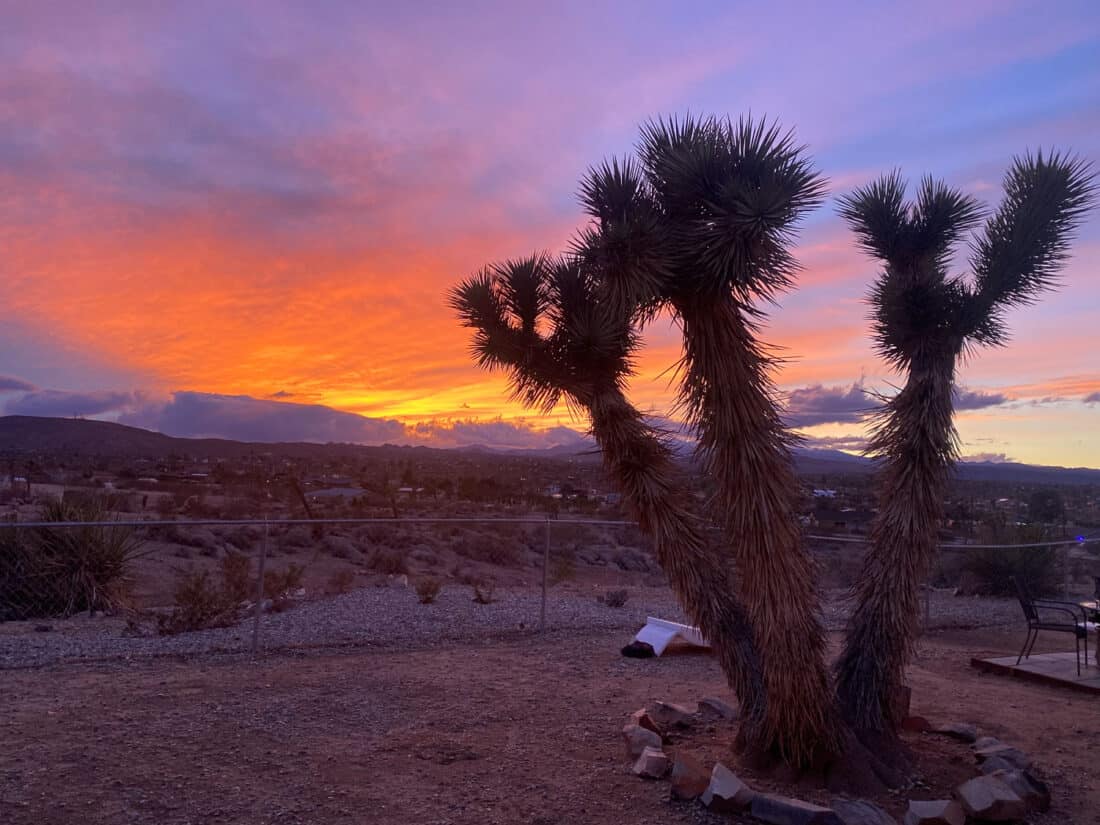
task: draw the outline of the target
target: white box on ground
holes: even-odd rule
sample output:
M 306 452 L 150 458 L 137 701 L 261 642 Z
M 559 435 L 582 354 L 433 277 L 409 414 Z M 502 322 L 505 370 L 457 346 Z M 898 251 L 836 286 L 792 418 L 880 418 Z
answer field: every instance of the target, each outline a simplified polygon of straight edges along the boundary
M 698 628 L 653 617 L 647 617 L 646 625 L 634 636 L 634 641 L 647 643 L 653 648 L 655 655 L 660 656 L 670 643 L 678 637 L 689 644 L 700 647 L 710 647 Z

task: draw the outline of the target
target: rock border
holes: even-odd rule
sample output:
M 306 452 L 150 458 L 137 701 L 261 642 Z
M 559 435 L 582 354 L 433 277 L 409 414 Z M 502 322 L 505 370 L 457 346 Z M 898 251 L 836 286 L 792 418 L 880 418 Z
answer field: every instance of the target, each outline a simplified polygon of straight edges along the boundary
M 670 779 L 670 798 L 683 801 L 695 800 L 713 813 L 742 815 L 772 825 L 898 825 L 896 818 L 868 800 L 836 798 L 828 808 L 800 799 L 755 791 L 722 762 L 715 762 L 707 779 L 706 767 L 693 755 L 678 750 L 671 755 L 663 749 L 671 742 L 670 735 L 717 722 L 738 719 L 738 709 L 713 696 L 699 700 L 695 711 L 684 705 L 658 700 L 633 713 L 622 731 L 634 774 L 650 779 Z M 1032 760 L 1026 753 L 991 736 L 980 736 L 976 725 L 958 722 L 936 725 L 921 717 L 907 717 L 902 729 L 927 735 L 944 736 L 970 745 L 979 773 L 954 789 L 951 800 L 910 800 L 902 825 L 964 825 L 968 822 L 1024 822 L 1029 814 L 1050 810 L 1050 789 L 1031 772 Z

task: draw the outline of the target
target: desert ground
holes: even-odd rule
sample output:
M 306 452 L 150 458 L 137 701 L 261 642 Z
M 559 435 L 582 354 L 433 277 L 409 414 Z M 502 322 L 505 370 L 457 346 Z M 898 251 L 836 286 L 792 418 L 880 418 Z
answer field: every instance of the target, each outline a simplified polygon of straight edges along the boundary
M 643 781 L 630 774 L 619 732 L 629 713 L 655 699 L 689 703 L 706 696 L 731 697 L 711 656 L 682 654 L 647 660 L 624 659 L 618 650 L 630 635 L 624 629 L 568 627 L 543 634 L 520 631 L 410 645 L 272 651 L 256 660 L 234 653 L 66 663 L 0 670 L 5 711 L 0 720 L 0 809 L 5 823 L 159 823 L 611 823 L 722 822 L 695 804 L 668 801 L 668 783 Z M 1053 791 L 1053 809 L 1032 822 L 1100 824 L 1100 702 L 1094 697 L 977 672 L 969 666 L 970 657 L 1011 653 L 1019 643 L 1018 628 L 984 628 L 934 630 L 924 636 L 910 675 L 914 712 L 936 722 L 965 721 L 1028 752 Z M 927 734 L 907 734 L 917 756 L 917 769 L 929 785 L 965 778 L 974 772 L 967 747 Z M 727 758 L 731 722 L 695 731 L 674 744 L 710 762 Z M 934 798 L 936 791 L 919 784 L 907 794 Z M 878 800 L 899 815 L 901 796 Z M 772 780 L 753 776 L 752 783 L 767 790 Z M 823 792 L 797 788 L 805 796 L 828 799 Z

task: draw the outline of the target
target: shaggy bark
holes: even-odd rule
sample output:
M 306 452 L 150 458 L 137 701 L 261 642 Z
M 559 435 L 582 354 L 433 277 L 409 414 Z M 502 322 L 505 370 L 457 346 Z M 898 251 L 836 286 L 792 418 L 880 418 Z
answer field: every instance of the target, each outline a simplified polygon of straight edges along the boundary
M 903 684 L 905 667 L 911 659 L 915 630 L 919 624 L 919 589 L 934 555 L 948 475 L 956 452 L 952 397 L 955 351 L 912 369 L 904 389 L 887 403 L 872 440 L 872 451 L 883 460 L 879 511 L 872 523 L 869 548 L 853 590 L 854 610 L 849 621 L 844 649 L 835 666 L 838 695 L 845 718 L 864 736 L 870 733 L 893 735 L 902 720 L 893 702 Z
M 717 485 L 712 507 L 724 530 L 738 570 L 738 592 L 753 630 L 756 649 L 762 653 L 763 682 L 768 701 L 761 735 L 765 749 L 787 763 L 799 766 L 819 765 L 834 759 L 842 750 L 842 736 L 825 660 L 825 639 L 812 559 L 803 548 L 795 504 L 799 490 L 790 455 L 791 438 L 780 421 L 769 375 L 771 360 L 762 353 L 741 310 L 727 300 L 678 305 L 685 341 L 683 402 L 699 434 L 698 452 L 706 473 Z
M 728 562 L 706 537 L 705 525 L 690 505 L 690 498 L 670 451 L 617 389 L 598 394 L 589 406 L 593 434 L 601 449 L 605 468 L 617 483 L 625 501 L 645 532 L 653 538 L 658 560 L 685 611 L 712 644 L 731 687 L 740 700 L 742 712 L 741 738 L 748 749 L 756 746 L 766 714 L 766 702 L 762 686 L 760 660 L 744 610 L 737 601 Z

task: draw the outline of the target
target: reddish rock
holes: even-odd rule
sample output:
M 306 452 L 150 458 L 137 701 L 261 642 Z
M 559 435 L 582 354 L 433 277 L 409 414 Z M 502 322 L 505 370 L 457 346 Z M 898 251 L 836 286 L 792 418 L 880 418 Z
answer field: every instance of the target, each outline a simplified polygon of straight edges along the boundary
M 656 701 L 647 707 L 646 712 L 662 734 L 671 729 L 678 728 L 689 728 L 694 722 L 694 711 L 681 705 L 660 701 Z
M 966 815 L 962 808 L 957 802 L 950 800 L 937 800 L 933 801 L 910 801 L 908 810 L 903 821 L 903 825 L 965 825 Z
M 702 803 L 711 810 L 720 813 L 739 813 L 748 809 L 756 793 L 722 763 L 716 763 L 712 771 L 709 784 L 701 797 Z
M 1030 768 L 1032 763 L 1028 755 L 1014 747 L 998 742 L 997 744 L 975 749 L 975 756 L 980 764 L 990 759 L 995 758 L 1002 760 L 1018 770 L 1026 770 Z
M 687 753 L 678 752 L 672 764 L 670 793 L 673 798 L 684 800 L 693 800 L 702 795 L 708 787 L 710 780 L 710 774 L 699 760 Z
M 1023 800 L 1006 784 L 993 776 L 981 776 L 963 783 L 956 789 L 955 794 L 967 815 L 984 822 L 1016 822 L 1024 819 L 1028 811 Z
M 698 715 L 705 718 L 731 720 L 735 720 L 739 717 L 739 713 L 738 709 L 715 697 L 708 697 L 698 701 Z
M 802 800 L 771 794 L 757 794 L 753 799 L 751 806 L 751 816 L 755 819 L 774 825 L 844 825 L 835 811 Z
M 649 779 L 661 779 L 667 775 L 670 767 L 670 761 L 667 755 L 659 748 L 645 747 L 632 768 L 635 775 Z
M 1013 790 L 1024 802 L 1029 812 L 1046 812 L 1050 806 L 1050 792 L 1048 786 L 1029 772 L 1018 770 L 1005 770 L 995 772 L 990 775 L 1000 780 Z
M 647 729 L 661 736 L 662 732 L 652 718 L 648 714 L 645 709 L 641 709 L 631 714 L 631 723 Z
M 624 739 L 628 758 L 635 761 L 647 747 L 660 749 L 662 745 L 661 737 L 653 731 L 634 724 L 628 724 L 622 728 L 622 735 Z

